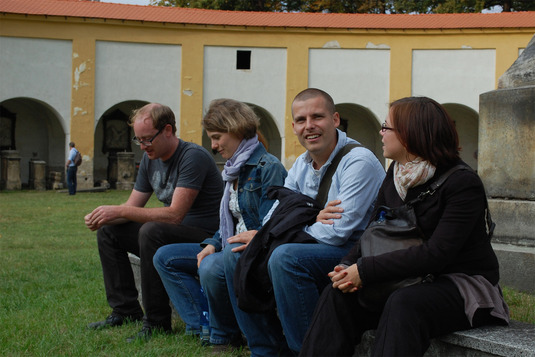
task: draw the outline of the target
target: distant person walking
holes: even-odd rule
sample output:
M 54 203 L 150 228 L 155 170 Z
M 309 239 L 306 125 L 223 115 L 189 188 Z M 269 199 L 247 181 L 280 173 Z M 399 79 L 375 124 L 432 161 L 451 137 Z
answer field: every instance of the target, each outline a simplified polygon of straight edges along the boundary
M 66 164 L 67 170 L 67 182 L 69 193 L 69 195 L 75 195 L 77 187 L 77 166 L 75 162 L 75 158 L 78 151 L 75 147 L 74 141 L 69 143 L 70 150 Z

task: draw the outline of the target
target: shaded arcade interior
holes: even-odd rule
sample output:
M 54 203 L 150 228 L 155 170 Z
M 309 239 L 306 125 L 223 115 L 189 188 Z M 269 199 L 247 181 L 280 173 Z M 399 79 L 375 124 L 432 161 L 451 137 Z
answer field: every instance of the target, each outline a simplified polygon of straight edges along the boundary
M 14 157 L 19 161 L 20 181 L 21 188 L 34 188 L 33 183 L 36 163 L 45 163 L 46 188 L 52 189 L 52 175 L 60 175 L 59 180 L 64 184 L 65 176 L 65 163 L 68 152 L 69 137 L 63 120 L 55 109 L 40 101 L 29 98 L 13 98 L 0 103 L 1 122 L 0 143 L 3 157 L 2 164 L 2 189 L 6 189 L 8 162 Z M 117 182 L 122 180 L 130 183 L 124 189 L 133 187 L 137 167 L 142 157 L 143 153 L 139 146 L 132 144 L 133 130 L 127 123 L 132 111 L 148 103 L 141 100 L 132 100 L 119 103 L 107 109 L 95 123 L 93 152 L 87 154 L 78 174 L 78 180 L 87 180 L 91 175 L 95 186 L 105 185 L 117 189 Z M 340 128 L 373 152 L 385 166 L 389 163 L 383 158 L 380 131 L 380 120 L 366 107 L 353 103 L 338 103 L 336 108 L 341 118 Z M 479 117 L 477 112 L 466 106 L 454 103 L 445 103 L 444 105 L 456 124 L 459 134 L 461 146 L 461 158 L 477 170 L 478 124 Z M 268 151 L 281 160 L 284 151 L 282 129 L 277 126 L 277 122 L 268 110 L 253 103 L 246 103 L 251 106 L 260 119 L 260 130 L 268 144 Z M 224 165 L 224 160 L 217 154 L 212 153 L 210 140 L 203 131 L 202 145 L 211 152 L 220 168 Z M 121 167 L 120 162 L 126 158 L 128 162 Z

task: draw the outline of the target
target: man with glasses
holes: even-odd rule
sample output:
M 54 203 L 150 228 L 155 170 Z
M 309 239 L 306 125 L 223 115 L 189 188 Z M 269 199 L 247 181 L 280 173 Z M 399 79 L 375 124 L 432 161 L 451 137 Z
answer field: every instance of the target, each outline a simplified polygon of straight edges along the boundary
M 85 217 L 85 223 L 90 230 L 96 231 L 107 299 L 112 311 L 106 320 L 88 324 L 89 329 L 98 329 L 119 326 L 128 321 L 143 320 L 143 326 L 140 332 L 128 339 L 129 342 L 139 339 L 148 340 L 155 331 L 171 332 L 171 311 L 167 294 L 152 261 L 154 254 L 159 247 L 173 243 L 200 243 L 206 238 L 213 236 L 219 225 L 219 202 L 222 196 L 223 182 L 214 160 L 208 151 L 196 144 L 180 140 L 176 135 L 175 117 L 170 108 L 161 104 L 151 103 L 133 112 L 130 122 L 135 134 L 133 141 L 145 151 L 140 166 L 135 185 L 127 201 L 121 205 L 99 206 Z M 140 257 L 141 275 L 144 315 L 138 301 L 138 295 L 128 255 L 128 251 Z M 145 207 L 153 192 L 164 207 L 149 208 Z

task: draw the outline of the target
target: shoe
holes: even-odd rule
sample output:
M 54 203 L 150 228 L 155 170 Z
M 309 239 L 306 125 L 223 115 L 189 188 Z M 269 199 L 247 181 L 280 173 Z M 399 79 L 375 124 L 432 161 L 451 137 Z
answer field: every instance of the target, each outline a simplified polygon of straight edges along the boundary
M 127 316 L 123 316 L 119 314 L 111 313 L 105 320 L 92 323 L 88 324 L 87 327 L 89 329 L 99 330 L 111 327 L 120 326 L 129 321 L 141 321 L 143 316 L 141 315 L 131 316 L 133 315 Z
M 140 341 L 146 342 L 150 340 L 151 339 L 153 334 L 162 333 L 170 334 L 171 330 L 172 329 L 166 329 L 160 326 L 146 326 L 146 325 L 142 327 L 142 328 L 138 333 L 126 339 L 126 343 L 131 343 L 139 340 Z

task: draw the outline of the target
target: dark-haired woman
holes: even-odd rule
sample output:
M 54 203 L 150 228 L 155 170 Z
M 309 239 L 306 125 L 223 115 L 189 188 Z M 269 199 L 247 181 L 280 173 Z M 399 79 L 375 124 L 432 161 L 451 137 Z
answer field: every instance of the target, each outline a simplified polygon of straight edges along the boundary
M 360 257 L 359 242 L 329 275 L 333 284 L 325 289 L 319 301 L 301 351 L 301 356 L 351 356 L 366 330 L 376 329 L 372 356 L 421 356 L 426 352 L 432 338 L 452 332 L 492 323 L 508 324 L 508 308 L 500 291 L 498 262 L 491 245 L 486 225 L 486 199 L 483 185 L 479 177 L 471 170 L 458 170 L 451 175 L 435 194 L 416 204 L 415 209 L 418 224 L 427 239 L 423 245 L 371 257 Z M 441 105 L 427 97 L 409 97 L 393 102 L 390 107 L 389 114 L 381 129 L 384 156 L 393 160 L 378 195 L 376 210 L 381 206 L 398 207 L 415 198 L 454 165 L 467 165 L 460 160 L 458 136 L 453 122 Z M 358 297 L 367 286 L 377 282 L 427 275 L 434 275 L 434 282 L 401 288 L 392 293 L 386 302 L 375 306 L 363 306 Z M 324 219 L 336 219 L 336 207 L 328 206 L 322 213 Z

